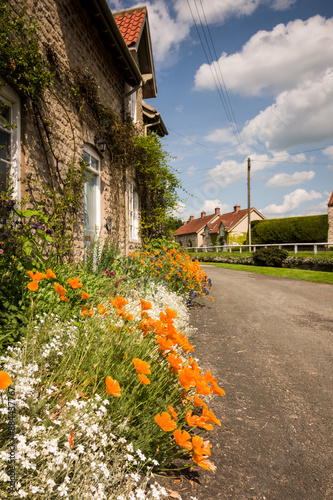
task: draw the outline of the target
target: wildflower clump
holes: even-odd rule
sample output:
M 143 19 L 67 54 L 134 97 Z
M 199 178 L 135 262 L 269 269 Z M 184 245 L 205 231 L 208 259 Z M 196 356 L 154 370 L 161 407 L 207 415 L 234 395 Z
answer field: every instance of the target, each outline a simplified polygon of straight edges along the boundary
M 128 498 L 161 498 L 167 494 L 155 484 L 150 490 L 146 483 L 152 470 L 164 470 L 176 459 L 182 460 L 182 467 L 196 466 L 213 471 L 215 466 L 210 461 L 211 445 L 200 437 L 203 432 L 210 431 L 221 422 L 208 407 L 213 394 L 225 394 L 210 371 L 203 372 L 193 354 L 195 348 L 188 337 L 191 333 L 186 305 L 176 285 L 174 289 L 163 279 L 154 278 L 154 286 L 148 287 L 144 280 L 134 288 L 128 285 L 129 280 L 103 275 L 103 280 L 111 280 L 111 285 L 97 291 L 83 273 L 68 277 L 62 272 L 33 270 L 28 276 L 39 285 L 35 291 L 25 286 L 33 298 L 31 326 L 25 339 L 14 348 L 10 347 L 0 359 L 1 366 L 9 375 L 16 389 L 18 414 L 17 435 L 17 458 L 18 496 L 44 499 L 57 496 L 90 499 L 127 498 L 126 492 L 132 491 L 134 496 Z M 169 275 L 174 278 L 175 260 L 186 269 L 189 286 L 204 294 L 202 287 L 208 286 L 208 277 L 179 253 L 163 251 L 170 262 Z M 0 492 L 9 493 L 9 477 L 6 471 L 8 456 L 8 442 L 2 441 L 0 451 L 1 473 Z M 36 314 L 34 309 L 47 292 L 63 315 L 51 313 Z M 0 425 L 5 425 L 7 414 L 7 399 L 4 393 L 0 410 Z

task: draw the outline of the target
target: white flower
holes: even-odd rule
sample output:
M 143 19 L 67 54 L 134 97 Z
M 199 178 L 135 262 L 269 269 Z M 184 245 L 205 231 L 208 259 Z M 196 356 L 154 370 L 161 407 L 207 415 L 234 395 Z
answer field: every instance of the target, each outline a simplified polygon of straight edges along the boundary
M 58 491 L 60 492 L 60 496 L 62 497 L 64 496 L 68 496 L 67 494 L 68 488 L 65 484 L 64 482 L 63 484 L 58 487 Z
M 138 482 L 140 479 L 140 475 L 136 473 L 131 473 L 130 475 L 135 482 Z

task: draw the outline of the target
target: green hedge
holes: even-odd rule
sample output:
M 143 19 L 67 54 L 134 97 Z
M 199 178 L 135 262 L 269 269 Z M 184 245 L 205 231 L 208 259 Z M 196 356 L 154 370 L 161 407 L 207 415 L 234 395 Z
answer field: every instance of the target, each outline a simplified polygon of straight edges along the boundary
M 326 242 L 328 235 L 328 215 L 316 215 L 311 216 L 284 218 L 255 221 L 251 222 L 251 230 L 252 244 L 267 244 L 290 243 L 305 243 Z

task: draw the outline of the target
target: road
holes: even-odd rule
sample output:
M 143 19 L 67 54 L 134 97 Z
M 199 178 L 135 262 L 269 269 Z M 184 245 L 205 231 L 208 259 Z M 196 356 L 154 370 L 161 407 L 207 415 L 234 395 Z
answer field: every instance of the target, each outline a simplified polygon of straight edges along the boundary
M 202 368 L 211 370 L 227 393 L 225 397 L 216 396 L 210 406 L 223 424 L 208 435 L 213 445 L 211 458 L 217 467 L 216 473 L 201 471 L 198 482 L 178 481 L 178 490 L 184 500 L 242 499 L 293 500 L 333 500 L 333 286 L 258 275 L 207 266 L 202 266 L 213 282 L 212 295 L 216 301 L 200 300 L 191 311 L 192 325 L 199 329 L 191 339 Z

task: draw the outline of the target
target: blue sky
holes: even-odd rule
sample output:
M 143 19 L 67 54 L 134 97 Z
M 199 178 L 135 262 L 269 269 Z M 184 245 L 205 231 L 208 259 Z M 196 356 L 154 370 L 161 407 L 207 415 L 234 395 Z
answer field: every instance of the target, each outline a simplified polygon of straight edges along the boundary
M 154 57 L 158 90 L 157 99 L 146 100 L 161 113 L 169 134 L 163 141 L 165 148 L 173 158 L 171 164 L 178 172 L 184 188 L 190 194 L 182 193 L 179 217 L 185 220 L 192 214 L 198 217 L 202 210 L 212 214 L 218 205 L 223 213 L 232 211 L 235 204 L 247 208 L 247 158 L 251 157 L 251 205 L 258 209 L 268 218 L 327 213 L 328 198 L 333 189 L 333 1 L 329 0 L 155 0 L 137 3 L 129 1 L 108 1 L 113 12 L 141 5 L 147 5 Z

